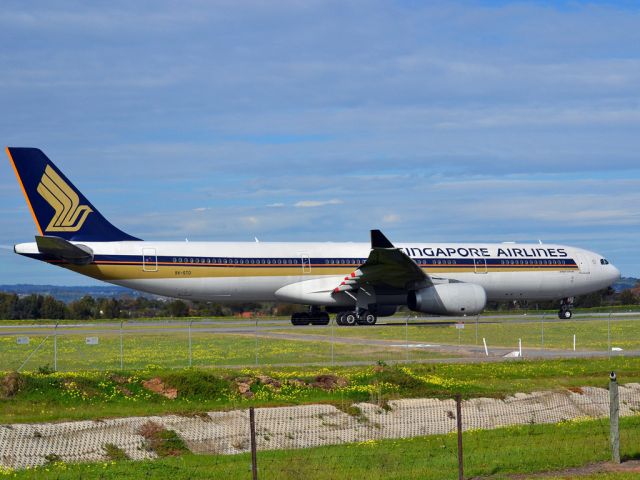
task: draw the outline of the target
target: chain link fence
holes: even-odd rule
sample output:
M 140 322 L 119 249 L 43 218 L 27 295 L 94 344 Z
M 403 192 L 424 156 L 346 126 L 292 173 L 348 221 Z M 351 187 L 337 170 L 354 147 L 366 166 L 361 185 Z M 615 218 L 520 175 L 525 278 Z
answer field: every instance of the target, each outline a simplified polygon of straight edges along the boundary
M 116 451 L 124 458 L 136 460 L 154 459 L 167 454 L 167 448 L 207 455 L 206 461 L 181 464 L 183 478 L 214 478 L 307 479 L 396 478 L 468 478 L 499 473 L 528 473 L 546 470 L 557 470 L 610 460 L 616 447 L 622 460 L 640 457 L 640 384 L 620 385 L 616 396 L 606 389 L 590 387 L 515 395 L 504 399 L 480 398 L 464 399 L 409 399 L 339 405 L 313 405 L 219 411 L 196 416 L 158 416 L 57 423 L 0 425 L 0 459 L 4 468 L 18 469 L 51 463 L 52 459 L 61 462 L 92 462 L 109 460 Z M 141 463 L 138 473 L 154 469 L 153 463 Z M 172 440 L 169 448 L 157 438 Z M 617 436 L 620 443 L 612 446 L 611 439 Z M 616 381 L 609 387 L 618 390 Z M 609 421 L 611 411 L 615 424 Z
M 34 325 L 6 324 L 0 328 L 0 365 L 5 369 L 33 371 L 43 366 L 62 371 L 132 369 L 144 368 L 149 365 L 173 368 L 196 366 L 329 365 L 369 364 L 373 361 L 396 362 L 424 362 L 458 359 L 481 358 L 601 356 L 636 355 L 640 353 L 640 313 L 576 315 L 572 320 L 562 320 L 550 315 L 486 316 L 458 318 L 396 317 L 384 319 L 376 326 L 339 327 L 333 321 L 327 326 L 292 326 L 287 319 L 236 319 L 169 321 L 70 323 Z

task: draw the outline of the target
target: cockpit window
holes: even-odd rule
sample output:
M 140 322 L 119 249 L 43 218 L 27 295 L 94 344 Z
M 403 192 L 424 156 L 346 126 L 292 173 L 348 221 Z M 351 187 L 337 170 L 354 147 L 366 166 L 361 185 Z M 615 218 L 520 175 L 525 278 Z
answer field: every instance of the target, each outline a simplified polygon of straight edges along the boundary
M 603 265 L 608 265 L 609 263 L 610 262 L 606 259 L 602 258 L 601 260 L 600 258 L 600 264 Z

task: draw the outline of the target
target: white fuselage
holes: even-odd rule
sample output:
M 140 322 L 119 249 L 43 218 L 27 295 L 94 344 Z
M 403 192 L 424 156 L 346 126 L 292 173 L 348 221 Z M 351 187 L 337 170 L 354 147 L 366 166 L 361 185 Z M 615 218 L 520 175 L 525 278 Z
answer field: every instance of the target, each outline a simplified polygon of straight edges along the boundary
M 327 293 L 366 260 L 372 247 L 365 243 L 275 243 L 126 241 L 122 242 L 82 242 L 94 252 L 94 261 L 88 265 L 78 266 L 47 258 L 40 254 L 35 242 L 15 245 L 16 253 L 46 261 L 107 282 L 156 294 L 179 298 L 220 302 L 255 301 L 283 301 L 312 305 L 343 305 L 349 303 L 349 297 Z M 621 276 L 619 271 L 598 254 L 574 247 L 540 244 L 425 244 L 404 243 L 395 245 L 407 253 L 436 283 L 454 280 L 483 286 L 489 301 L 530 300 L 552 300 L 584 294 L 608 287 Z M 382 303 L 401 304 L 405 301 L 396 295 L 386 298 L 381 294 Z

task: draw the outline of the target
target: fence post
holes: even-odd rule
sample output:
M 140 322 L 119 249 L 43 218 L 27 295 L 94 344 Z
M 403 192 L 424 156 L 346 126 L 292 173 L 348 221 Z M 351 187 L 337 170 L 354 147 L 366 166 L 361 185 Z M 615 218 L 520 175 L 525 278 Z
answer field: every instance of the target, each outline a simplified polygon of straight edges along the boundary
M 334 338 L 334 334 L 335 318 L 330 318 L 331 339 L 331 364 L 335 366 L 335 361 L 334 344 L 335 340 Z
M 192 366 L 192 327 L 193 319 L 191 319 L 188 328 L 188 344 L 189 348 L 188 352 L 189 358 L 189 368 L 193 367 Z
M 476 321 L 475 336 L 476 337 L 475 340 L 477 346 L 478 344 L 478 337 L 479 319 L 479 313 L 476 317 Z
M 620 450 L 619 419 L 619 397 L 616 373 L 612 371 L 610 375 L 609 391 L 610 403 L 610 438 L 612 454 L 612 461 L 616 463 L 620 463 Z
M 455 398 L 456 404 L 456 411 L 457 431 L 458 453 L 458 480 L 464 480 L 463 457 L 462 427 L 461 406 L 461 395 L 457 394 Z
M 256 368 L 259 364 L 259 356 L 258 329 L 258 318 L 256 314 L 255 321 L 255 362 Z
M 408 321 L 409 315 L 407 315 L 405 319 L 405 361 L 409 361 L 410 356 L 409 352 L 408 335 Z
M 120 369 L 122 370 L 124 369 L 123 354 L 123 326 L 124 320 L 121 320 L 120 325 Z
M 256 440 L 255 417 L 255 412 L 254 407 L 249 407 L 250 427 L 250 440 L 251 448 L 252 470 L 252 479 L 257 480 L 258 477 L 257 472 L 257 453 Z
M 608 329 L 608 358 L 612 357 L 611 356 L 611 316 L 612 314 L 611 311 L 608 317 L 608 325 L 607 323 Z
M 54 328 L 54 371 L 57 371 L 57 330 L 59 322 L 56 322 L 56 324 Z

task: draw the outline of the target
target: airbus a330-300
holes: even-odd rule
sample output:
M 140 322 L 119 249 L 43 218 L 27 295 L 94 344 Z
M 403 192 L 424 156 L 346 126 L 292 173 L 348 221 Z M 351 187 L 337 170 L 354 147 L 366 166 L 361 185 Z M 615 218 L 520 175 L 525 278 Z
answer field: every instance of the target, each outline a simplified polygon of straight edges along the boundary
M 378 230 L 371 230 L 371 243 L 290 242 L 174 242 L 141 240 L 122 231 L 111 224 L 39 149 L 7 147 L 7 152 L 38 230 L 35 242 L 15 244 L 14 250 L 18 254 L 59 266 L 96 279 L 142 291 L 175 298 L 221 302 L 274 301 L 305 305 L 309 309 L 291 316 L 293 325 L 329 324 L 329 313 L 335 313 L 338 325 L 374 325 L 379 317 L 392 315 L 400 305 L 427 314 L 456 316 L 479 314 L 488 301 L 530 301 L 559 300 L 559 318 L 571 318 L 573 297 L 606 288 L 620 277 L 620 272 L 600 254 L 574 247 L 548 244 L 476 244 L 392 243 Z

